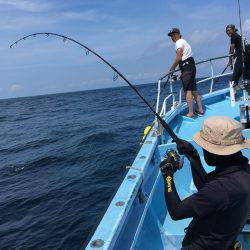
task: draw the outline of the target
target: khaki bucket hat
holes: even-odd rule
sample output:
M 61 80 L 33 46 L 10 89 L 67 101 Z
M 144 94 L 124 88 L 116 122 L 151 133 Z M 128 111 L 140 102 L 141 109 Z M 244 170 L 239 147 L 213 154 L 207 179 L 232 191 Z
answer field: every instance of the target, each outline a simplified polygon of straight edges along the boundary
M 209 152 L 214 154 L 221 155 L 228 155 L 233 154 L 245 148 L 250 148 L 250 140 L 243 137 L 242 132 L 243 127 L 242 127 L 241 123 L 232 118 L 225 116 L 214 116 L 208 118 L 204 120 L 201 131 L 196 133 L 193 137 L 193 140 L 200 146 Z

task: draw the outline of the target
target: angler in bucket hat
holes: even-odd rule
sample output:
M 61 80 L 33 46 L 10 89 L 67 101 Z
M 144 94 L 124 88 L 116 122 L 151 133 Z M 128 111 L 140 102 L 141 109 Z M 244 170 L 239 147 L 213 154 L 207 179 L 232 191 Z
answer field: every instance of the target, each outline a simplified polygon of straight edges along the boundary
M 241 123 L 229 117 L 223 116 L 214 116 L 204 120 L 201 131 L 196 133 L 193 138 L 194 142 L 202 148 L 204 157 L 207 165 L 215 167 L 215 170 L 207 174 L 202 165 L 198 152 L 190 142 L 183 140 L 176 146 L 180 154 L 184 154 L 190 162 L 193 179 L 197 192 L 183 200 L 180 199 L 176 190 L 173 177 L 174 173 L 173 169 L 165 159 L 161 164 L 161 169 L 165 182 L 165 198 L 168 211 L 173 220 L 178 220 L 188 218 L 193 218 L 187 229 L 182 245 L 182 250 L 195 249 L 218 249 L 222 250 L 239 249 L 240 243 L 236 240 L 247 220 L 250 209 L 250 167 L 248 163 L 248 159 L 242 154 L 241 149 L 250 149 L 250 141 L 243 137 Z

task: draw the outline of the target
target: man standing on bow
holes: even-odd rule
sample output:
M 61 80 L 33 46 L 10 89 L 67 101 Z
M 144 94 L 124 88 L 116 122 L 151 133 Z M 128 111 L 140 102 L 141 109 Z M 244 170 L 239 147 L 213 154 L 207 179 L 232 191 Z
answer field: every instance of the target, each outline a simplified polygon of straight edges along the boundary
M 187 103 L 189 108 L 189 112 L 185 115 L 190 118 L 194 117 L 194 113 L 193 96 L 195 99 L 198 107 L 197 114 L 202 117 L 204 114 L 200 97 L 199 93 L 196 86 L 196 68 L 194 59 L 192 56 L 192 51 L 191 47 L 182 37 L 178 28 L 173 28 L 168 34 L 171 38 L 174 43 L 175 43 L 176 57 L 169 71 L 174 71 L 178 64 L 181 71 L 181 75 L 180 77 L 182 81 L 183 87 L 185 94 Z
M 242 39 L 240 35 L 236 32 L 238 31 L 233 24 L 229 24 L 226 28 L 226 32 L 229 37 L 230 37 L 231 43 L 229 51 L 229 55 L 230 55 L 228 64 L 231 65 L 232 70 L 233 68 L 232 83 L 233 87 L 237 86 L 239 82 L 240 77 L 242 76 L 242 71 L 243 73 L 245 81 L 246 80 L 250 80 L 250 65 L 249 58 L 250 60 L 248 53 L 242 53 L 243 44 L 242 43 Z M 242 69 L 243 67 L 242 55 L 244 58 L 244 62 L 245 66 L 244 73 Z M 235 59 L 236 57 L 235 62 L 234 61 L 234 57 Z

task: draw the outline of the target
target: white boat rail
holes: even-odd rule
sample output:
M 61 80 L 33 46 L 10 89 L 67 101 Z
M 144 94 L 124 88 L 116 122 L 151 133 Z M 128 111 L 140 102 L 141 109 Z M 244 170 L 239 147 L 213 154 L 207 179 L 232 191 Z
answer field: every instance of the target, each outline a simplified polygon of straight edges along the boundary
M 167 110 L 167 102 L 171 97 L 172 99 L 172 106 L 169 108 L 174 109 L 182 103 L 182 87 L 181 90 L 180 88 L 178 101 L 176 101 L 177 97 L 176 96 L 173 92 L 173 83 L 176 81 L 171 80 L 171 75 L 176 72 L 180 71 L 180 69 L 176 69 L 178 70 L 173 71 L 162 76 L 158 81 L 158 87 L 156 106 L 156 110 L 157 114 L 159 112 L 161 95 L 161 89 L 162 81 L 166 78 L 168 77 L 167 83 L 169 81 L 170 94 L 163 100 L 162 107 L 160 112 L 160 116 L 164 116 L 166 114 Z M 201 61 L 200 61 L 195 64 L 196 66 L 201 64 L 208 63 L 210 64 L 211 74 L 211 76 L 200 80 L 196 83 L 199 84 L 207 81 L 211 81 L 209 90 L 209 94 L 213 92 L 213 86 L 215 82 L 214 80 L 222 77 L 232 75 L 232 72 L 219 74 L 217 75 L 214 74 L 214 68 L 213 61 L 216 61 L 227 58 L 230 56 L 228 55 L 224 56 L 223 56 L 211 58 Z

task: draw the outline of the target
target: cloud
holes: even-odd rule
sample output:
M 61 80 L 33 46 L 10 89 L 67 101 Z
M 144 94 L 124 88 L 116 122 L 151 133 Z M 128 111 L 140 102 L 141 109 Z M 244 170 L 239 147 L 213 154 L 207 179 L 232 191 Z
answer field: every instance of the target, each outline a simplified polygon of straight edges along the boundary
M 145 80 L 152 79 L 154 80 L 159 78 L 159 76 L 163 73 L 159 71 L 156 72 L 142 72 L 129 74 L 125 75 L 131 80 Z
M 11 18 L 7 16 L 8 17 L 2 17 L 0 20 L 0 30 L 6 30 L 13 29 L 11 30 L 17 29 L 33 27 L 43 26 L 55 23 L 57 22 L 57 20 L 52 18 L 48 18 L 40 16 L 33 17 L 35 16 L 18 16 Z
M 250 19 L 246 19 L 244 23 L 243 24 L 242 28 L 244 32 L 250 33 Z
M 194 20 L 198 20 L 199 22 L 208 20 L 211 22 L 212 17 L 218 17 L 222 18 L 222 15 L 225 15 L 226 11 L 225 10 L 225 6 L 226 4 L 221 1 L 194 1 L 191 4 L 191 0 L 187 1 L 183 1 L 171 0 L 172 1 L 168 1 L 168 8 L 170 8 L 175 15 L 183 15 L 185 18 L 186 22 L 188 22 L 188 19 Z
M 63 12 L 61 16 L 66 19 L 76 20 L 91 21 L 96 21 L 98 17 L 97 12 L 93 10 L 86 10 L 88 11 L 77 12 L 73 11 Z
M 48 10 L 51 6 L 52 5 L 47 2 L 34 0 L 7 0 L 9 1 L 4 0 L 0 0 L 0 7 L 8 7 L 24 11 L 33 12 L 42 12 Z
M 210 42 L 216 40 L 217 36 L 218 38 L 218 33 L 209 31 L 208 30 L 204 30 L 200 31 L 201 30 L 195 30 L 189 37 L 190 43 L 196 45 L 197 45 Z
M 19 84 L 13 84 L 10 86 L 10 90 L 13 92 L 14 92 L 18 91 L 22 89 L 22 86 Z
M 173 47 L 174 49 L 174 44 L 170 41 L 165 39 L 161 39 L 159 40 L 154 42 L 147 48 L 146 49 L 142 54 L 141 58 L 146 57 L 151 57 L 163 52 L 164 51 L 168 48 Z
M 2 15 L 0 21 L 0 30 L 16 29 L 25 28 L 37 27 L 41 26 L 43 27 L 48 25 L 51 26 L 51 25 L 63 23 L 70 20 L 73 21 L 97 21 L 98 19 L 105 18 L 99 16 L 96 11 L 92 10 L 86 10 L 88 11 L 76 12 L 72 11 L 62 12 L 58 12 L 58 13 L 54 15 L 50 15 L 49 13 L 44 14 L 40 14 L 32 15 L 34 14 L 27 15 L 21 14 L 23 15 L 17 15 L 13 16 L 7 15 Z

